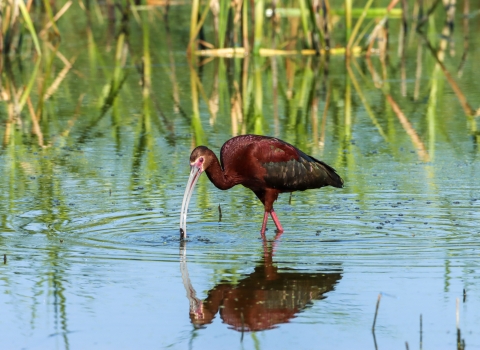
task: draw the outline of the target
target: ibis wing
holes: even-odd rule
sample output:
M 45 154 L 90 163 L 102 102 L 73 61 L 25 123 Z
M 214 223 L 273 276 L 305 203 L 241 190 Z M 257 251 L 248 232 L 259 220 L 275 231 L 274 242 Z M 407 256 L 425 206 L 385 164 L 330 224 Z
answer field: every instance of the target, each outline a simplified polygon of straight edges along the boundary
M 272 137 L 256 135 L 241 135 L 231 139 L 222 146 L 220 157 L 223 169 L 231 176 L 241 174 L 244 183 L 247 176 L 250 183 L 256 182 L 255 177 L 259 175 L 268 187 L 277 189 L 281 191 L 291 191 L 311 189 L 326 186 L 343 187 L 343 181 L 332 167 L 306 154 L 287 142 Z
M 273 139 L 263 141 L 261 147 L 257 148 L 256 153 L 257 158 L 262 164 L 266 172 L 264 179 L 267 185 L 282 191 L 292 191 L 318 188 L 326 186 L 343 187 L 343 181 L 333 168 L 325 163 L 314 158 L 304 153 L 288 143 L 272 138 Z

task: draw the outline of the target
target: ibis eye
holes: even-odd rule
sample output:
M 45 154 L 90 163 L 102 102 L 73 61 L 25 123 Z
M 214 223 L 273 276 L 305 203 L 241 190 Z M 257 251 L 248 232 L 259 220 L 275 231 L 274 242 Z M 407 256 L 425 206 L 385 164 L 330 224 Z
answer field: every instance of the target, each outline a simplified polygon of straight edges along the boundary
M 202 163 L 204 162 L 204 158 L 203 157 L 199 159 L 199 162 Z

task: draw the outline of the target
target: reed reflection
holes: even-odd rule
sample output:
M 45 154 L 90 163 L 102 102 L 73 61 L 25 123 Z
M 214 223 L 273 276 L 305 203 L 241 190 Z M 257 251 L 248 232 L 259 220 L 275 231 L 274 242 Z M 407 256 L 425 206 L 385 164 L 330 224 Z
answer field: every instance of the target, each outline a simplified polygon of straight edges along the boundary
M 333 267 L 340 272 L 301 272 L 284 268 L 280 270 L 273 261 L 276 240 L 270 245 L 264 240 L 264 254 L 257 264 L 253 272 L 247 275 L 235 284 L 226 280 L 220 282 L 210 290 L 203 301 L 198 298 L 189 278 L 186 255 L 186 244 L 181 246 L 181 269 L 183 281 L 190 304 L 189 314 L 192 324 L 197 328 L 211 324 L 218 312 L 223 322 L 229 325 L 231 329 L 243 332 L 250 331 L 260 331 L 276 328 L 279 324 L 287 323 L 299 313 L 311 306 L 315 300 L 321 300 L 326 298 L 325 294 L 333 290 L 338 282 L 342 277 L 342 268 L 338 265 Z

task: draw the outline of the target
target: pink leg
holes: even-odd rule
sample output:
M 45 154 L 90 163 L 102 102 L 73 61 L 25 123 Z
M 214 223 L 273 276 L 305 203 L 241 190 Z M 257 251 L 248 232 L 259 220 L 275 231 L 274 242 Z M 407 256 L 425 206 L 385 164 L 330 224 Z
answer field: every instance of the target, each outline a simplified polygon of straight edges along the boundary
M 284 231 L 280 222 L 275 212 L 272 207 L 270 214 L 277 228 L 277 232 L 280 233 L 284 232 Z
M 264 213 L 263 223 L 262 224 L 261 232 L 260 232 L 263 237 L 265 235 L 266 227 L 268 219 L 268 213 L 266 210 Z

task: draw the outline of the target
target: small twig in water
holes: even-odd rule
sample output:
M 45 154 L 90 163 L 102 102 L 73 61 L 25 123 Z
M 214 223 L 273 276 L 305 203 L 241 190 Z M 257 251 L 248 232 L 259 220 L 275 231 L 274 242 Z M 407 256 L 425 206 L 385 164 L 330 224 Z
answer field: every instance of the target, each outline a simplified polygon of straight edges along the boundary
M 222 218 L 222 212 L 220 204 L 219 204 L 218 208 L 219 212 L 219 222 L 221 222 Z
M 405 342 L 406 348 L 406 350 L 409 350 L 409 346 L 407 341 Z
M 458 331 L 459 328 L 459 300 L 457 297 L 456 302 L 456 327 Z
M 462 339 L 461 335 L 461 331 L 459 325 L 459 298 L 456 298 L 456 319 L 457 337 L 457 350 L 464 350 L 465 348 L 465 343 L 464 339 Z
M 420 350 L 422 350 L 423 343 L 422 336 L 423 329 L 421 328 L 423 328 L 422 323 L 422 314 L 420 314 Z
M 459 329 L 457 329 L 457 350 L 465 350 L 465 340 L 461 338 L 461 330 Z
M 457 350 L 464 350 L 465 348 L 465 343 L 464 339 L 461 338 L 461 331 L 459 325 L 459 298 L 456 298 L 456 318 L 457 336 Z
M 378 311 L 381 298 L 381 294 L 379 294 L 378 297 L 376 305 L 375 316 L 374 314 L 374 319 L 372 327 L 372 332 L 376 331 L 375 330 L 375 327 Z
M 4 258 L 3 261 L 4 259 L 4 264 L 8 263 L 7 262 L 7 256 L 8 255 L 4 254 Z
M 375 332 L 373 331 L 372 330 L 372 335 L 373 337 L 375 350 L 378 350 L 378 348 L 376 340 Z

